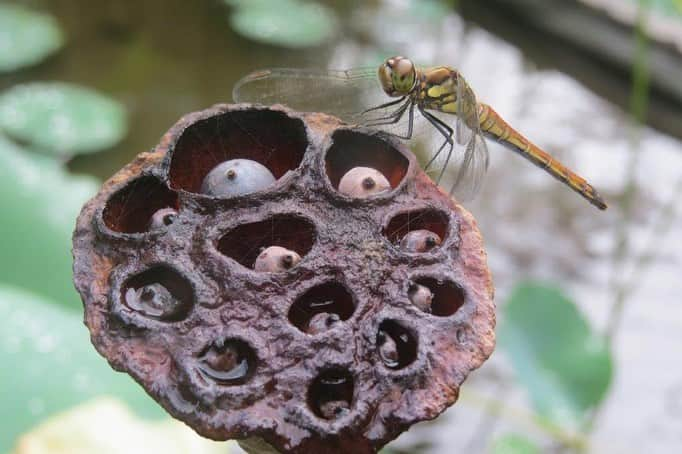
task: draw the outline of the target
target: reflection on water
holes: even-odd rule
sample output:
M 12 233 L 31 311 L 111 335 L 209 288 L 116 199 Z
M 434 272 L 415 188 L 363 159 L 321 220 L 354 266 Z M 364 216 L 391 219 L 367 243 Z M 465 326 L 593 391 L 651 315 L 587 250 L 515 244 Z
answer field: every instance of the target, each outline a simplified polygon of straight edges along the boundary
M 68 0 L 31 2 L 53 13 L 65 28 L 70 44 L 43 65 L 0 79 L 0 89 L 25 79 L 52 79 L 78 82 L 101 90 L 124 102 L 131 111 L 131 134 L 116 149 L 75 159 L 71 169 L 107 178 L 139 152 L 149 149 L 182 114 L 230 100 L 232 84 L 242 75 L 255 68 L 273 66 L 320 66 L 340 68 L 373 64 L 392 54 L 408 55 L 417 62 L 450 64 L 460 69 L 478 94 L 528 137 L 557 156 L 596 185 L 611 205 L 607 213 L 600 213 L 546 174 L 494 143 L 490 147 L 492 163 L 481 197 L 467 207 L 475 214 L 485 238 L 500 304 L 513 283 L 529 277 L 558 281 L 572 294 L 595 325 L 604 327 L 611 302 L 612 254 L 616 246 L 614 233 L 619 220 L 619 196 L 624 187 L 630 146 L 626 115 L 558 71 L 536 71 L 519 50 L 439 9 L 414 8 L 414 2 L 395 0 L 367 4 L 338 1 L 344 24 L 340 39 L 331 46 L 298 52 L 256 45 L 232 33 L 227 25 L 227 8 L 219 1 L 188 2 L 179 0 L 137 2 Z M 621 452 L 621 448 L 634 452 L 653 447 L 665 452 L 679 442 L 680 411 L 663 405 L 673 392 L 679 395 L 682 367 L 665 359 L 680 356 L 674 347 L 682 342 L 682 317 L 679 305 L 682 284 L 679 278 L 682 246 L 675 240 L 682 232 L 678 221 L 668 234 L 655 238 L 659 257 L 645 273 L 638 272 L 616 347 L 618 376 L 595 431 L 596 446 L 611 446 L 610 451 Z M 679 192 L 678 182 L 682 177 L 682 145 L 676 140 L 648 130 L 642 132 L 633 224 L 629 230 L 636 251 L 626 258 L 625 273 L 632 272 L 634 260 L 649 244 L 648 228 L 656 222 L 656 211 Z M 436 445 L 431 452 L 453 452 L 470 447 L 481 417 L 465 401 L 448 412 L 435 426 L 421 425 L 402 437 L 397 446 L 428 438 Z M 498 354 L 465 385 L 481 392 L 497 392 L 490 377 L 499 373 L 508 380 L 508 368 Z M 513 390 L 509 400 L 523 406 L 523 394 Z M 496 426 L 500 433 L 515 426 L 503 421 Z

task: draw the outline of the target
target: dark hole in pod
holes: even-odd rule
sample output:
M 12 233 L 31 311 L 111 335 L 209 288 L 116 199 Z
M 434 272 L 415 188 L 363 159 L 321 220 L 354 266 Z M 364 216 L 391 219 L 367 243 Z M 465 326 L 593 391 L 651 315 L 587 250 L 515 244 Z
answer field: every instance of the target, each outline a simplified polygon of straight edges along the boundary
M 400 369 L 405 367 L 412 363 L 417 357 L 417 341 L 414 335 L 406 328 L 399 323 L 393 320 L 385 320 L 380 325 L 376 340 L 377 348 L 379 356 L 384 364 L 391 369 Z
M 185 129 L 171 149 L 170 176 L 170 187 L 200 194 L 203 180 L 210 171 L 222 162 L 235 159 L 247 159 L 255 161 L 267 167 L 276 179 L 299 166 L 308 145 L 305 128 L 301 120 L 290 118 L 285 113 L 264 109 L 252 109 L 221 113 L 209 118 L 198 121 Z
M 169 208 L 177 211 L 178 205 L 177 194 L 171 190 L 161 181 L 157 178 L 152 176 L 144 176 L 131 181 L 111 196 L 104 207 L 103 214 L 104 223 L 113 231 L 125 233 L 141 233 L 149 230 L 153 217 L 158 211 Z
M 433 296 L 431 302 L 431 314 L 438 316 L 449 316 L 455 314 L 458 309 L 465 303 L 465 294 L 463 288 L 457 284 L 447 279 L 439 279 L 428 277 L 414 278 L 414 282 L 423 286 L 429 289 Z
M 332 137 L 333 143 L 327 152 L 325 158 L 326 173 L 332 186 L 338 190 L 340 179 L 350 170 L 356 167 L 367 167 L 377 170 L 386 177 L 390 184 L 391 188 L 396 188 L 406 175 L 409 165 L 409 161 L 402 153 L 387 142 L 377 137 L 355 131 L 345 130 L 337 130 Z
M 350 411 L 353 402 L 354 386 L 353 377 L 348 371 L 341 369 L 329 369 L 319 374 L 313 381 L 309 389 L 308 396 L 308 404 L 311 409 L 318 417 L 329 420 L 341 418 Z
M 184 277 L 170 267 L 159 265 L 151 268 L 129 278 L 123 287 L 121 296 L 125 305 L 132 310 L 147 317 L 170 322 L 183 320 L 194 306 L 194 294 L 192 286 Z
M 392 243 L 399 245 L 408 233 L 416 231 L 427 231 L 435 233 L 440 239 L 441 244 L 445 240 L 448 233 L 449 221 L 447 214 L 439 210 L 428 208 L 403 212 L 393 216 L 383 231 L 384 236 Z
M 271 246 L 280 246 L 293 251 L 303 257 L 311 250 L 316 238 L 315 226 L 303 218 L 285 215 L 277 215 L 263 221 L 239 225 L 220 238 L 216 246 L 219 252 L 231 258 L 246 267 L 251 268 L 262 249 Z
M 311 288 L 302 295 L 296 299 L 289 309 L 288 316 L 289 321 L 300 330 L 306 332 L 313 334 L 317 332 L 317 328 L 310 325 L 316 314 L 334 314 L 342 321 L 349 319 L 354 312 L 355 306 L 352 296 L 346 287 L 336 282 L 329 282 Z
M 202 351 L 199 357 L 199 369 L 204 376 L 220 384 L 227 385 L 239 385 L 245 383 L 253 375 L 256 368 L 256 356 L 251 347 L 243 341 L 236 339 L 226 339 L 214 342 Z

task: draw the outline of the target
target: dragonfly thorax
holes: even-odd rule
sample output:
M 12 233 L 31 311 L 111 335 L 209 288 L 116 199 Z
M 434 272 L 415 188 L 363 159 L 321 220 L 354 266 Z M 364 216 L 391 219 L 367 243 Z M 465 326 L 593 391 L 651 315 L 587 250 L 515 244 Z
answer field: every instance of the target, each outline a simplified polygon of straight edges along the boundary
M 378 76 L 383 89 L 388 96 L 395 97 L 399 97 L 407 95 L 413 90 L 417 83 L 416 70 L 412 61 L 407 58 L 399 56 L 395 56 L 387 59 L 378 69 Z

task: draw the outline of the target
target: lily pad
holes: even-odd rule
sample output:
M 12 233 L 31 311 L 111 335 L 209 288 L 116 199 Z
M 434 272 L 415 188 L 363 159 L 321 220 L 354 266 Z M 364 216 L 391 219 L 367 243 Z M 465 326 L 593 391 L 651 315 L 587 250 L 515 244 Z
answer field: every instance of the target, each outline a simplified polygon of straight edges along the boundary
M 334 12 L 328 8 L 317 3 L 292 0 L 259 0 L 247 3 L 237 2 L 232 0 L 227 3 L 237 7 L 231 16 L 231 24 L 234 30 L 243 36 L 256 41 L 276 46 L 295 48 L 309 47 L 319 45 L 327 41 L 335 34 L 337 27 L 337 21 Z
M 130 377 L 113 371 L 91 345 L 88 332 L 82 322 L 82 315 L 59 307 L 54 301 L 12 286 L 0 283 L 0 362 L 3 366 L 3 371 L 0 375 L 0 385 L 3 395 L 0 417 L 2 421 L 2 436 L 0 440 L 0 452 L 8 452 L 17 436 L 30 428 L 39 420 L 96 396 L 107 394 L 121 398 L 142 415 L 156 417 L 163 414 L 159 407 Z
M 508 434 L 497 438 L 493 443 L 490 452 L 492 454 L 540 454 L 540 450 L 537 445 L 530 440 L 522 436 L 514 434 Z
M 72 274 L 71 237 L 77 216 L 83 203 L 96 192 L 98 184 L 94 179 L 70 175 L 52 158 L 29 152 L 0 135 L 0 205 L 3 211 L 0 234 L 0 282 L 9 283 L 29 289 L 46 297 L 59 304 L 80 310 L 81 306 L 80 299 L 72 284 Z
M 574 303 L 554 287 L 537 284 L 524 284 L 515 289 L 508 303 L 504 308 L 499 330 L 499 344 L 509 355 L 519 380 L 523 384 L 539 414 L 564 427 L 580 429 L 588 412 L 599 404 L 605 396 L 612 378 L 612 356 L 604 338 L 593 331 Z
M 36 82 L 14 86 L 0 96 L 0 127 L 10 136 L 20 141 L 61 156 L 98 151 L 113 146 L 123 138 L 127 131 L 126 111 L 121 104 L 90 89 L 67 83 L 51 82 Z
M 38 63 L 59 49 L 64 44 L 64 36 L 58 24 L 54 18 L 47 14 L 36 12 L 21 6 L 2 3 L 0 7 L 0 73 L 11 71 Z
M 156 453 L 171 454 L 225 454 L 229 453 L 228 444 L 202 438 L 181 422 L 169 418 L 156 421 L 151 421 L 138 417 L 121 401 L 112 397 L 97 397 L 66 411 L 56 414 L 21 436 L 12 454 L 117 454 L 152 454 Z

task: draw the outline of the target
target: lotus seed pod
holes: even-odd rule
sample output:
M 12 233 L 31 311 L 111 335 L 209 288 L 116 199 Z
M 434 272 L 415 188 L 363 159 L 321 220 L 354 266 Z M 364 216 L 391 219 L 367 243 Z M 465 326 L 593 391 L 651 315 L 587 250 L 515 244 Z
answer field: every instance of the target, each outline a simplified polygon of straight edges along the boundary
M 367 167 L 355 167 L 344 174 L 339 183 L 338 191 L 343 194 L 357 198 L 365 198 L 383 192 L 390 190 L 391 187 L 389 182 L 383 174 L 375 169 Z
M 275 178 L 268 168 L 256 161 L 245 159 L 234 159 L 223 162 L 215 167 L 207 174 L 202 183 L 201 192 L 207 195 L 214 196 L 234 196 L 252 193 L 265 189 L 275 182 Z
M 170 208 L 163 208 L 158 210 L 153 214 L 149 223 L 149 230 L 152 230 L 161 228 L 166 227 L 173 223 L 177 215 L 177 210 Z
M 407 252 L 415 252 L 417 253 L 426 252 L 441 244 L 441 240 L 440 236 L 433 232 L 425 229 L 418 230 L 414 230 L 407 233 L 400 242 L 400 248 Z
M 341 320 L 338 314 L 332 313 L 322 312 L 324 313 L 319 313 L 312 317 L 308 325 L 307 333 L 313 335 L 321 333 L 326 331 L 334 327 L 334 325 L 341 321 Z
M 260 272 L 283 272 L 293 267 L 300 262 L 301 258 L 299 254 L 283 247 L 277 246 L 270 246 L 262 251 L 257 258 L 254 264 L 254 270 Z
M 417 283 L 411 282 L 408 291 L 408 296 L 410 300 L 416 307 L 425 312 L 430 313 L 431 311 L 431 307 L 434 295 L 431 290 L 427 287 L 423 285 Z
M 373 454 L 417 422 L 434 419 L 455 402 L 465 377 L 485 361 L 494 348 L 495 304 L 485 251 L 473 217 L 421 170 L 415 156 L 397 138 L 346 124 L 325 114 L 294 112 L 283 106 L 219 105 L 183 117 L 151 152 L 143 153 L 104 184 L 102 190 L 83 207 L 74 235 L 74 280 L 84 303 L 86 323 L 96 348 L 118 370 L 127 372 L 172 415 L 213 440 L 245 439 L 260 452 L 352 454 Z M 265 164 L 279 180 L 271 176 L 252 193 L 232 198 L 206 195 L 231 194 L 211 188 L 210 173 L 215 171 L 227 188 L 250 182 L 243 164 L 231 166 L 237 156 L 240 162 Z M 408 233 L 419 230 L 435 232 L 442 241 L 436 252 L 417 255 L 399 246 Z M 176 221 L 147 235 L 153 216 L 162 220 L 169 206 L 178 210 Z M 413 240 L 411 233 L 404 247 L 418 250 L 428 244 Z M 357 172 L 354 194 L 342 178 Z M 381 196 L 362 199 L 372 191 L 384 191 Z M 423 286 L 409 292 L 409 282 Z

